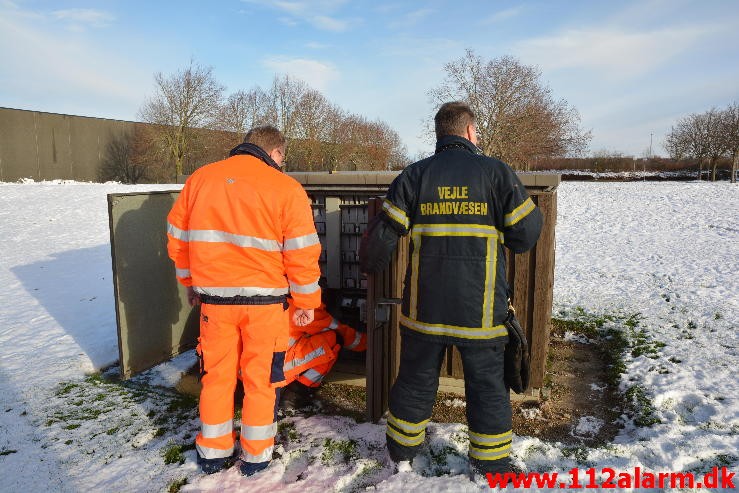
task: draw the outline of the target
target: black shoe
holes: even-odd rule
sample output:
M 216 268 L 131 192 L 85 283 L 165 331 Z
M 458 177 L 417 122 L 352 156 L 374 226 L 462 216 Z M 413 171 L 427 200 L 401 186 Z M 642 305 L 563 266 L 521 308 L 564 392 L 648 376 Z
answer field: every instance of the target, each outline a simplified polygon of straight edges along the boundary
M 413 447 L 404 447 L 397 444 L 392 440 L 388 439 L 387 442 L 387 449 L 390 457 L 393 462 L 398 463 L 404 461 L 412 462 L 415 457 L 423 450 L 423 446 Z
M 304 408 L 309 406 L 313 403 L 314 389 L 306 386 L 301 383 L 295 381 L 284 387 L 281 393 L 280 408 L 283 409 L 291 409 L 295 410 Z
M 235 463 L 235 454 L 231 456 L 223 458 L 216 458 L 210 459 L 202 458 L 198 452 L 197 457 L 197 463 L 200 467 L 201 471 L 206 474 L 213 474 L 230 467 Z
M 265 469 L 270 465 L 270 461 L 266 461 L 257 463 L 247 462 L 241 460 L 239 464 L 239 470 L 243 476 L 250 476 Z
M 477 477 L 486 478 L 487 473 L 490 473 L 494 475 L 497 473 L 503 474 L 508 473 L 515 473 L 522 472 L 518 468 L 514 468 L 511 463 L 509 458 L 493 461 L 483 461 L 471 458 L 470 459 L 470 475 L 473 480 Z

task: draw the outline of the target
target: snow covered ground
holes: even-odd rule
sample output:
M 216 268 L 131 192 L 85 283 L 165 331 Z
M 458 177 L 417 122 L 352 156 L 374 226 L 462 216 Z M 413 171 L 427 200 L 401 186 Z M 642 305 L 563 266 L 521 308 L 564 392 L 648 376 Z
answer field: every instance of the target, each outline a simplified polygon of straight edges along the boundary
M 170 189 L 176 186 L 31 182 L 0 185 L 0 376 L 0 491 L 161 491 L 186 478 L 182 491 L 356 491 L 369 486 L 377 491 L 486 491 L 487 483 L 467 480 L 466 441 L 463 425 L 432 424 L 428 431 L 430 453 L 397 473 L 384 452 L 384 427 L 339 417 L 318 416 L 285 418 L 280 430 L 289 440 L 266 473 L 244 479 L 233 469 L 207 478 L 198 474 L 192 449 L 179 452 L 178 444 L 190 444 L 197 422 L 191 404 L 168 388 L 193 357 L 189 353 L 123 386 L 93 375 L 117 360 L 106 193 Z M 653 471 L 710 471 L 714 465 L 739 471 L 739 290 L 739 187 L 728 183 L 664 182 L 600 183 L 565 182 L 559 188 L 554 315 L 563 318 L 602 317 L 605 329 L 632 330 L 651 350 L 626 353 L 622 389 L 639 388 L 634 398 L 651 405 L 652 426 L 638 426 L 629 420 L 612 445 L 563 451 L 558 445 L 527 436 L 516 437 L 513 444 L 514 463 L 528 471 L 562 471 L 593 466 L 629 472 L 636 466 Z M 603 424 L 596 417 L 582 418 L 572 433 L 586 437 Z

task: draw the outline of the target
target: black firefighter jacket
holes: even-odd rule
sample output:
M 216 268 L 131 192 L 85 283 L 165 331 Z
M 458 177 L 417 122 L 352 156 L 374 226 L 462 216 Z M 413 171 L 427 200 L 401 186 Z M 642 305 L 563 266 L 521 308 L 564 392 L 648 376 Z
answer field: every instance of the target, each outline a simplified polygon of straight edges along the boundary
M 409 166 L 391 184 L 383 204 L 383 210 L 370 225 L 360 247 L 360 268 L 367 273 L 379 272 L 385 268 L 397 244 L 399 235 L 411 234 L 411 246 L 405 280 L 401 314 L 401 330 L 406 335 L 425 338 L 448 344 L 492 344 L 505 342 L 508 335 L 503 323 L 507 315 L 507 287 L 503 245 L 517 253 L 525 252 L 534 246 L 540 233 L 543 218 L 518 178 L 508 165 L 496 159 L 484 156 L 474 144 L 460 136 L 445 136 L 437 142 L 436 154 Z

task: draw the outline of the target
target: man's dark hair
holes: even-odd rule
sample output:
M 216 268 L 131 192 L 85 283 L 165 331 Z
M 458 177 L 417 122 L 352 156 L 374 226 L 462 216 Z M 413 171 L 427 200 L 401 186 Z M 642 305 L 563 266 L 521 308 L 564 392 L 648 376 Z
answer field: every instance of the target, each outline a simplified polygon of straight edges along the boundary
M 283 134 L 276 128 L 270 125 L 264 125 L 255 127 L 248 131 L 244 139 L 244 143 L 250 143 L 258 146 L 268 154 L 277 148 L 281 148 L 285 146 L 286 140 Z
M 437 139 L 447 135 L 454 135 L 465 136 L 466 132 L 467 126 L 475 123 L 475 115 L 467 103 L 457 101 L 445 103 L 440 107 L 435 116 L 435 131 Z

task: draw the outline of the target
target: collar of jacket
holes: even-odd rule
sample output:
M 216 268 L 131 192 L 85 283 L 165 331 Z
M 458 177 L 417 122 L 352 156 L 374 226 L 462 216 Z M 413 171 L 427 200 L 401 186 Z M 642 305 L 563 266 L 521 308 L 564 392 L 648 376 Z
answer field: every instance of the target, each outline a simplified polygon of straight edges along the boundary
M 251 143 L 241 143 L 230 151 L 229 156 L 242 155 L 251 155 L 261 160 L 270 166 L 282 172 L 282 168 L 260 147 Z
M 463 137 L 455 135 L 447 135 L 437 140 L 436 147 L 436 154 L 450 148 L 458 148 L 465 149 L 475 154 L 482 154 L 482 151 L 477 146 L 467 139 Z

